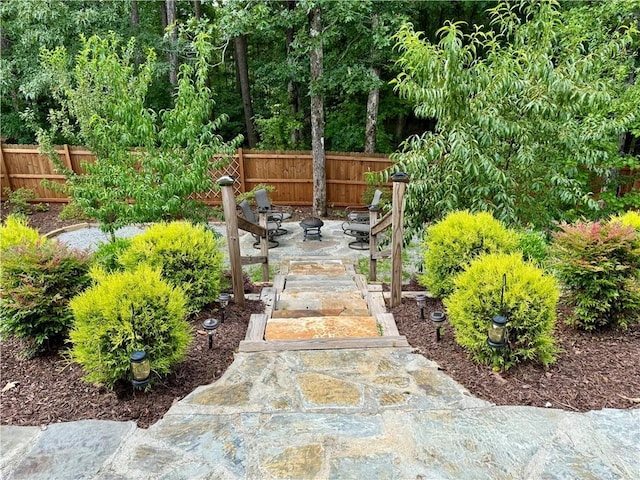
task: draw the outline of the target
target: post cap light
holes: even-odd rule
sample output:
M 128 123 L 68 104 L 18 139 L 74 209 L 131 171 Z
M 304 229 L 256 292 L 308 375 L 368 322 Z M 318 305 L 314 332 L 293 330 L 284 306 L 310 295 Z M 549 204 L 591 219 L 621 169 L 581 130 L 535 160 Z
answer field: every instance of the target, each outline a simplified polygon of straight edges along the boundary
M 231 186 L 236 181 L 233 177 L 229 175 L 225 175 L 218 179 L 217 182 L 219 186 Z
M 492 323 L 488 331 L 487 343 L 490 347 L 495 348 L 504 348 L 507 342 L 506 338 L 507 322 L 507 318 L 501 315 L 497 315 L 492 318 Z
M 143 389 L 147 386 L 150 380 L 150 373 L 151 371 L 149 359 L 144 351 L 140 350 L 141 351 L 134 351 L 130 357 L 130 364 L 132 375 L 132 383 L 135 388 Z
M 391 180 L 394 182 L 407 183 L 409 182 L 409 176 L 407 173 L 403 172 L 396 172 L 391 176 Z

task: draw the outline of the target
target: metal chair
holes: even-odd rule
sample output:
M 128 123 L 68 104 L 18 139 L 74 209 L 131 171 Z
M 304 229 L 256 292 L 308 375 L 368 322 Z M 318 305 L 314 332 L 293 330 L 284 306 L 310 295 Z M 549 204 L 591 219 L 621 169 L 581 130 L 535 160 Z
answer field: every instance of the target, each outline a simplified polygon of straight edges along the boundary
M 275 221 L 280 223 L 283 221 L 291 218 L 291 214 L 274 208 L 269 199 L 267 190 L 263 188 L 254 191 L 255 198 L 258 208 L 267 209 L 268 220 Z M 275 235 L 283 235 L 288 232 L 285 228 L 279 227 Z
M 278 246 L 279 242 L 275 241 L 273 238 L 279 228 L 279 223 L 274 221 L 267 221 L 267 228 L 268 248 L 273 248 Z M 244 218 L 248 221 L 257 225 L 259 225 L 259 218 L 255 214 L 251 208 L 247 200 L 243 200 L 239 205 L 242 210 Z M 252 234 L 256 241 L 253 245 L 255 249 L 260 247 L 260 236 L 258 235 Z
M 370 229 L 369 218 L 369 211 L 378 207 L 382 194 L 382 190 L 376 190 L 371 203 L 367 208 L 359 207 L 348 207 L 344 210 L 347 214 L 347 221 L 343 222 L 341 226 L 344 233 L 349 236 L 356 238 L 348 244 L 350 248 L 358 250 L 365 250 L 369 248 Z

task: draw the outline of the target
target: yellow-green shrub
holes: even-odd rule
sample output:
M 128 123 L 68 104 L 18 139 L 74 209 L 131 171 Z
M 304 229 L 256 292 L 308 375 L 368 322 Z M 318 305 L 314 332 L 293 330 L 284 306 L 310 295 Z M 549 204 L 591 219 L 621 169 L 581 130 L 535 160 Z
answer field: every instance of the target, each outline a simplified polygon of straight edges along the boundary
M 629 211 L 624 214 L 612 217 L 610 221 L 613 223 L 617 222 L 625 226 L 632 226 L 636 231 L 640 232 L 640 213 L 635 211 Z
M 455 278 L 455 292 L 444 300 L 450 323 L 454 327 L 456 342 L 468 350 L 476 361 L 498 368 L 507 369 L 514 364 L 528 360 L 534 360 L 546 366 L 554 361 L 556 352 L 553 336 L 559 292 L 555 279 L 533 265 L 522 260 L 520 254 L 490 254 L 479 257 L 462 273 Z M 495 349 L 486 344 L 487 335 L 493 316 L 501 314 L 508 318 L 509 338 L 509 348 Z M 504 273 L 507 280 L 502 307 L 501 298 Z
M 27 226 L 27 221 L 25 217 L 20 215 L 9 215 L 0 227 L 0 252 L 3 252 L 13 246 L 23 244 L 29 244 L 33 245 L 39 241 L 41 237 L 38 231 Z M 45 241 L 43 237 L 42 241 Z
M 118 380 L 126 380 L 130 377 L 129 357 L 133 351 L 144 350 L 150 359 L 153 372 L 163 375 L 169 372 L 172 367 L 184 359 L 192 337 L 190 327 L 186 320 L 185 296 L 182 291 L 163 280 L 159 270 L 143 264 L 132 270 L 101 276 L 97 284 L 73 299 L 69 304 L 75 319 L 75 325 L 70 335 L 73 346 L 71 352 L 72 358 L 83 366 L 87 381 L 103 383 L 111 388 Z
M 510 252 L 515 251 L 518 245 L 518 235 L 513 231 L 508 229 L 504 226 L 490 214 L 485 212 L 474 214 L 467 211 L 457 211 L 449 214 L 441 221 L 428 228 L 423 242 L 424 250 L 424 261 L 425 273 L 419 277 L 420 284 L 424 286 L 435 296 L 442 297 L 451 293 L 454 287 L 454 279 L 473 259 L 482 254 L 487 253 Z
M 191 313 L 198 311 L 201 307 L 216 300 L 218 295 L 222 276 L 222 243 L 212 232 L 204 227 L 186 222 L 157 223 L 141 234 L 133 238 L 130 246 L 118 256 L 118 261 L 128 270 L 141 263 L 146 263 L 161 270 L 163 277 L 173 285 L 181 287 L 186 295 L 188 308 Z

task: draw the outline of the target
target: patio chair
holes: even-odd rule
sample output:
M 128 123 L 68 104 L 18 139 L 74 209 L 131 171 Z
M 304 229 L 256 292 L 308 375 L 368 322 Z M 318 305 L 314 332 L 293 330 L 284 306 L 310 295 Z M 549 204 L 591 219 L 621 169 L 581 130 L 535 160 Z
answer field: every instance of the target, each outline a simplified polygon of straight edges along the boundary
M 369 248 L 370 225 L 369 222 L 369 211 L 373 208 L 377 208 L 381 199 L 382 191 L 377 189 L 374 193 L 371 204 L 367 207 L 346 207 L 345 211 L 347 214 L 347 221 L 343 222 L 341 226 L 344 233 L 349 236 L 356 238 L 348 244 L 350 248 L 358 250 L 365 250 Z
M 291 218 L 291 214 L 274 208 L 269 199 L 267 190 L 263 188 L 254 191 L 256 201 L 258 208 L 266 208 L 267 210 L 268 219 L 280 223 L 283 221 Z M 274 235 L 285 235 L 288 231 L 280 226 Z
M 279 228 L 279 223 L 274 221 L 267 221 L 267 228 L 268 248 L 273 248 L 278 246 L 279 242 L 275 241 L 273 237 L 275 233 Z M 242 210 L 244 218 L 248 221 L 257 225 L 259 225 L 259 220 L 251 208 L 247 200 L 243 200 L 239 205 Z M 255 241 L 253 245 L 255 249 L 260 247 L 260 236 L 253 234 Z

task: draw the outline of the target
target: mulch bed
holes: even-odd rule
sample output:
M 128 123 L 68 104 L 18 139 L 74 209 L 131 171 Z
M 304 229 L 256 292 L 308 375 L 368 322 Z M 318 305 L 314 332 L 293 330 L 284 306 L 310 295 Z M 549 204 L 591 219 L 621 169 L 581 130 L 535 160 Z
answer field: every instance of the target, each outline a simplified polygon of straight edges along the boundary
M 189 321 L 193 328 L 193 339 L 186 360 L 178 365 L 170 375 L 154 384 L 150 392 L 135 391 L 129 382 L 118 383 L 113 391 L 99 385 L 88 384 L 82 380 L 83 372 L 79 365 L 71 362 L 63 355 L 44 356 L 28 359 L 21 357 L 19 342 L 14 339 L 0 341 L 1 376 L 0 383 L 4 389 L 15 382 L 15 386 L 1 392 L 0 423 L 11 425 L 38 425 L 86 419 L 98 419 L 123 421 L 132 420 L 137 422 L 138 426 L 145 428 L 159 420 L 174 403 L 183 398 L 198 386 L 212 383 L 221 376 L 232 362 L 240 341 L 244 339 L 250 314 L 263 312 L 263 303 L 258 301 L 247 301 L 243 310 L 231 302 L 227 308 L 224 323 L 220 323 L 214 338 L 214 350 L 208 350 L 208 336 L 202 328 L 202 321 L 210 316 L 220 319 L 219 310 L 213 305 Z
M 191 320 L 194 338 L 187 359 L 170 375 L 154 385 L 150 393 L 135 392 L 129 383 L 119 384 L 113 391 L 82 381 L 83 370 L 62 355 L 24 359 L 19 354 L 19 343 L 11 338 L 0 341 L 0 423 L 10 425 L 37 425 L 85 419 L 130 420 L 145 428 L 159 420 L 173 403 L 185 397 L 198 386 L 211 383 L 221 376 L 232 361 L 240 341 L 244 338 L 250 314 L 263 312 L 263 303 L 248 301 L 243 311 L 232 303 L 227 310 L 226 321 L 217 329 L 214 350 L 209 350 L 207 335 L 202 329 L 202 320 L 211 316 L 220 318 L 216 303 Z M 451 327 L 445 323 L 443 339 L 436 343 L 434 329 L 430 321 L 421 321 L 415 300 L 404 300 L 402 304 L 392 310 L 401 335 L 405 335 L 415 351 L 436 362 L 443 371 L 467 388 L 472 394 L 499 405 L 528 405 L 578 411 L 608 408 L 640 408 L 640 324 L 625 331 L 613 330 L 595 333 L 578 332 L 563 324 L 561 309 L 556 331 L 557 344 L 563 351 L 557 362 L 547 369 L 533 364 L 518 365 L 503 373 L 494 372 L 488 367 L 477 365 L 470 361 L 465 351 L 455 343 Z M 61 205 L 52 204 L 50 212 L 39 212 L 29 216 L 29 223 L 44 233 L 75 222 L 61 222 L 56 217 Z M 431 311 L 443 309 L 439 300 L 430 299 L 425 314 L 427 319 Z M 296 208 L 293 212 L 296 219 L 308 217 L 310 209 Z M 340 212 L 332 212 L 331 218 L 340 218 Z M 406 289 L 417 290 L 415 282 Z M 3 207 L 2 218 L 8 211 Z
M 640 407 L 640 324 L 624 330 L 614 329 L 598 332 L 584 332 L 575 330 L 564 323 L 565 310 L 561 305 L 555 331 L 556 345 L 563 351 L 558 355 L 557 362 L 546 368 L 529 362 L 515 366 L 504 372 L 494 372 L 490 367 L 478 365 L 471 361 L 465 350 L 454 342 L 454 332 L 449 324 L 445 322 L 441 342 L 436 341 L 435 328 L 428 318 L 432 311 L 444 311 L 441 301 L 437 299 L 428 299 L 425 315 L 426 321 L 420 321 L 420 312 L 414 300 L 404 299 L 401 305 L 389 310 L 393 313 L 400 334 L 405 336 L 418 353 L 437 363 L 441 369 L 469 390 L 473 395 L 499 405 L 527 405 L 541 407 L 549 407 L 581 412 L 606 408 L 630 409 Z

